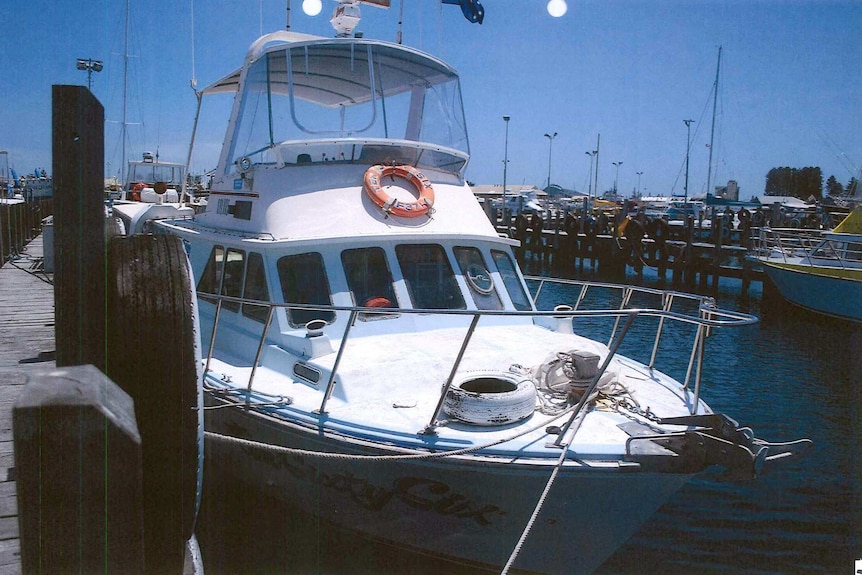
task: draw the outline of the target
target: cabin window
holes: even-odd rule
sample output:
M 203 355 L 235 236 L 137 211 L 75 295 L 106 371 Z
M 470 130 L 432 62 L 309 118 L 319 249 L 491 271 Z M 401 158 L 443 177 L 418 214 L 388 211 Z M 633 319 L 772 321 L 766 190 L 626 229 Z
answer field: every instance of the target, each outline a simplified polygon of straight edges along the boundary
M 457 262 L 477 308 L 484 310 L 495 310 L 502 309 L 502 305 L 496 290 L 492 276 L 479 249 L 472 247 L 455 247 L 454 252 Z
M 394 308 L 399 307 L 393 286 L 391 273 L 383 250 L 378 247 L 344 250 L 341 257 L 344 270 L 354 303 L 358 306 L 367 307 Z
M 214 246 L 200 279 L 197 288 L 198 294 L 218 294 L 222 275 L 225 252 L 223 246 Z M 217 300 L 214 296 L 200 295 L 200 299 L 215 304 Z
M 504 284 L 516 310 L 523 311 L 532 310 L 530 301 L 526 294 L 520 281 L 514 265 L 510 257 L 507 253 L 502 251 L 492 250 L 491 253 Z
M 245 262 L 245 252 L 234 249 L 228 249 L 227 252 L 224 265 L 224 272 L 222 282 L 221 295 L 226 296 L 240 298 L 242 293 L 243 278 Z M 238 312 L 240 308 L 240 303 L 236 301 L 223 301 L 222 308 L 235 312 Z
M 396 253 L 409 294 L 415 307 L 421 309 L 466 309 L 465 303 L 456 281 L 449 261 L 442 247 L 434 244 L 410 245 L 396 245 Z
M 262 255 L 254 252 L 249 254 L 243 293 L 243 298 L 247 299 L 263 301 L 270 301 L 267 285 Z M 268 315 L 268 307 L 262 305 L 242 303 L 242 312 L 245 316 L 260 322 L 265 323 Z
M 281 257 L 277 265 L 283 295 L 285 303 L 316 304 L 326 306 L 332 305 L 329 286 L 322 258 L 318 252 Z M 330 310 L 298 309 L 288 308 L 288 317 L 291 327 L 302 327 L 310 321 L 318 319 L 331 323 L 335 320 L 335 313 Z
M 284 52 L 270 53 L 269 60 L 271 91 L 286 78 L 289 86 L 291 115 L 284 114 L 283 122 L 274 114 L 276 133 L 283 133 L 294 124 L 304 132 L 342 137 L 365 132 L 375 123 L 377 111 L 374 71 L 371 45 L 348 44 L 343 46 L 328 45 L 322 46 L 303 46 L 289 50 L 289 65 Z

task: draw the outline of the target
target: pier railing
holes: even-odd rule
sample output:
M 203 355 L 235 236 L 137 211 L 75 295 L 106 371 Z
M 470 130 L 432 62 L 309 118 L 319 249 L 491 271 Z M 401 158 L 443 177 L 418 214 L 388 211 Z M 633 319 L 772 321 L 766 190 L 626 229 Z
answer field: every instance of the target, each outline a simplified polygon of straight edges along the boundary
M 215 304 L 208 349 L 204 361 L 204 382 L 209 371 L 225 303 L 245 304 L 267 308 L 246 388 L 247 393 L 252 391 L 256 372 L 264 351 L 276 309 L 308 310 L 325 312 L 346 313 L 348 317 L 340 334 L 336 354 L 317 413 L 324 414 L 334 388 L 342 356 L 352 336 L 351 331 L 359 317 L 416 315 L 427 316 L 461 316 L 471 319 L 434 411 L 424 432 L 431 433 L 438 424 L 444 401 L 458 371 L 463 358 L 481 318 L 528 318 L 558 331 L 577 333 L 574 323 L 603 318 L 613 323 L 608 344 L 609 350 L 588 391 L 595 387 L 625 338 L 635 320 L 639 318 L 657 318 L 649 358 L 632 357 L 654 369 L 661 340 L 669 321 L 695 327 L 683 388 L 692 392 L 691 414 L 697 409 L 701 389 L 705 341 L 714 327 L 740 327 L 756 323 L 758 319 L 751 315 L 718 308 L 710 297 L 674 291 L 598 282 L 527 277 L 528 282 L 536 285 L 533 298 L 537 303 L 541 294 L 552 286 L 576 291 L 578 295 L 568 304 L 564 298 L 551 309 L 538 309 L 534 311 L 445 309 L 379 308 L 291 303 L 279 303 L 198 292 L 199 297 Z M 602 292 L 600 309 L 588 309 L 586 296 Z M 312 320 L 305 328 L 310 332 L 323 330 L 327 324 L 320 320 Z M 642 297 L 656 301 L 658 305 L 634 306 Z M 582 409 L 588 393 L 575 408 L 575 414 Z M 611 304 L 607 294 L 615 294 L 616 304 Z M 330 336 L 334 326 L 329 325 Z

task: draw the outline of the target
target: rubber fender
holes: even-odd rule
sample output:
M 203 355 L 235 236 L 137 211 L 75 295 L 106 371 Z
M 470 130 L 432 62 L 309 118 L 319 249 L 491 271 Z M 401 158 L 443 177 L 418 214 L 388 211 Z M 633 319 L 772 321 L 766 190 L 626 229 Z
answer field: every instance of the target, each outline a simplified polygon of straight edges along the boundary
M 519 374 L 491 371 L 493 372 L 475 372 L 450 388 L 444 401 L 444 411 L 450 417 L 468 424 L 486 426 L 493 426 L 509 424 L 530 417 L 536 408 L 537 389 L 530 378 Z
M 175 236 L 159 235 L 113 236 L 108 245 L 108 338 L 106 366 L 107 375 L 133 398 L 142 445 L 144 499 L 145 562 L 147 574 L 182 572 L 185 543 L 192 535 L 199 506 L 202 482 L 203 435 L 200 340 L 196 294 L 193 288 L 191 268 L 181 239 Z

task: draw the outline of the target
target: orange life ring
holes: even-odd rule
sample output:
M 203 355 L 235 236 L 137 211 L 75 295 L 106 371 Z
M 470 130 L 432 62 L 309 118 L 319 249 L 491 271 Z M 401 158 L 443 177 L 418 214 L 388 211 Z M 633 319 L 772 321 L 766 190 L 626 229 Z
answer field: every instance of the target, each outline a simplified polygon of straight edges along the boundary
M 433 189 L 430 180 L 416 168 L 406 165 L 387 166 L 381 165 L 373 165 L 366 170 L 364 177 L 364 189 L 371 199 L 388 214 L 409 218 L 416 217 L 426 214 L 432 209 L 435 198 Z M 382 187 L 382 181 L 385 176 L 397 176 L 410 182 L 418 193 L 417 200 L 410 202 L 405 202 L 389 196 Z
M 141 183 L 136 183 L 132 190 L 132 199 L 135 201 L 140 201 L 141 193 L 145 189 L 145 184 Z

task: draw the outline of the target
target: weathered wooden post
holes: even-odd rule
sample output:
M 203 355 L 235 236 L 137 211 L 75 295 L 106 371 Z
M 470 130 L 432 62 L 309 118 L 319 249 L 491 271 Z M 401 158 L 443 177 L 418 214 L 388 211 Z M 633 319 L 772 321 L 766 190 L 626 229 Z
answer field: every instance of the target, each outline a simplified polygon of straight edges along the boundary
M 87 573 L 142 574 L 144 570 L 141 438 L 138 433 L 132 398 L 93 366 L 75 366 L 38 372 L 32 375 L 13 409 L 14 445 L 22 567 L 23 574 L 72 574 Z
M 741 242 L 746 251 L 742 258 L 742 296 L 747 296 L 751 284 L 752 268 L 752 263 L 748 257 L 751 247 L 751 218 L 749 217 L 742 222 Z
M 56 361 L 58 366 L 91 364 L 105 371 L 105 251 L 104 228 L 104 108 L 87 88 L 80 86 L 53 85 L 52 90 L 52 143 L 55 211 L 54 226 L 56 345 Z
M 694 226 L 694 216 L 688 215 L 685 220 L 684 231 L 686 244 L 684 250 L 684 254 L 685 272 L 683 281 L 687 287 L 694 287 L 696 278 L 696 259 L 693 246 Z
M 723 215 L 719 215 L 717 210 L 714 211 L 712 222 L 714 237 L 714 246 L 712 268 L 713 275 L 712 282 L 713 293 L 717 295 L 721 271 L 721 259 L 723 239 L 726 225 L 731 225 L 725 219 Z
M 4 224 L 5 218 L 5 214 L 7 206 L 4 202 L 0 202 L 0 267 L 6 263 L 6 246 L 9 244 L 5 237 L 6 233 L 6 229 Z

